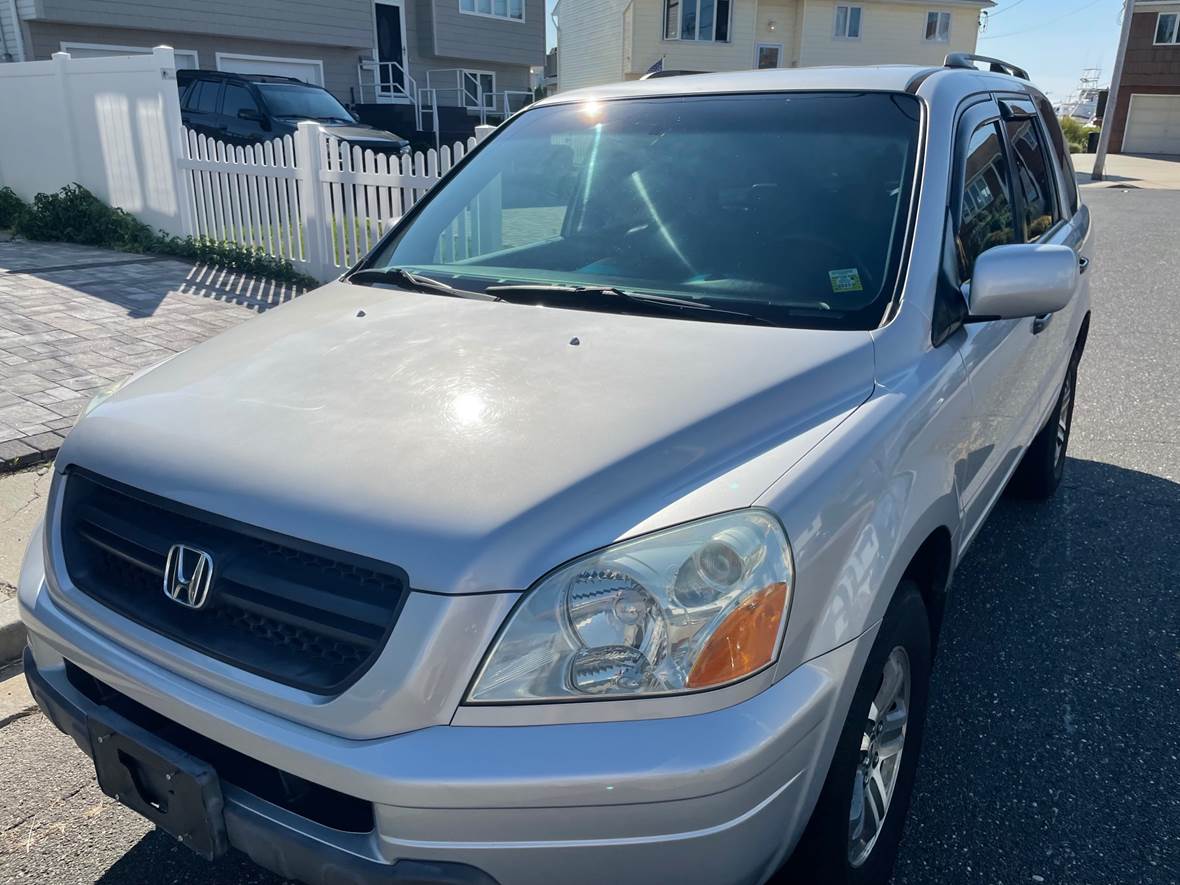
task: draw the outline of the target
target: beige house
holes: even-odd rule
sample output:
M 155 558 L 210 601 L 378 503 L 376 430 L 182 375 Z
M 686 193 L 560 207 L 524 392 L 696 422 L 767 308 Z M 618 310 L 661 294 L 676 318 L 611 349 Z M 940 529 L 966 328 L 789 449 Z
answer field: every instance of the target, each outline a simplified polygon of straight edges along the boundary
M 640 77 L 652 69 L 704 72 L 770 67 L 897 63 L 940 64 L 949 52 L 975 52 L 981 12 L 995 5 L 991 0 L 777 0 L 560 0 L 557 11 L 559 56 L 558 87 L 563 90 Z

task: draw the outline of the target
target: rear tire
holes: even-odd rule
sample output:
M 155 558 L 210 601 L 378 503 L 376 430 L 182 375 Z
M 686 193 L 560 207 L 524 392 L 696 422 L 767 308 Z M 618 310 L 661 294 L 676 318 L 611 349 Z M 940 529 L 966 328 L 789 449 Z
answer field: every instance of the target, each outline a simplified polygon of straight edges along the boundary
M 1063 478 L 1070 435 L 1076 392 L 1078 360 L 1076 354 L 1071 360 L 1055 407 L 1046 425 L 1036 436 L 1026 452 L 1009 486 L 1010 491 L 1018 497 L 1037 500 L 1050 498 L 1055 493 Z
M 886 885 L 892 874 L 911 796 L 924 727 L 931 662 L 931 642 L 927 615 L 917 584 L 904 579 L 890 605 L 864 667 L 815 810 L 795 852 L 769 885 Z

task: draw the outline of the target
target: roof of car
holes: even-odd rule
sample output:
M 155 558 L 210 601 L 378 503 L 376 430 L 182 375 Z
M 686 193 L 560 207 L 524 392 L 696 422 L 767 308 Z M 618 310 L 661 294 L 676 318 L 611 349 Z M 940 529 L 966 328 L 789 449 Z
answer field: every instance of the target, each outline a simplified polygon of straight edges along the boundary
M 200 69 L 183 69 L 177 71 L 177 78 L 186 79 L 199 77 L 210 79 L 233 79 L 259 83 L 278 83 L 311 86 L 315 85 L 295 78 L 276 75 L 240 73 Z
M 878 65 L 754 70 L 656 77 L 617 83 L 563 92 L 544 100 L 541 105 L 591 99 L 607 99 L 631 97 L 778 91 L 877 91 L 900 92 L 914 89 L 910 86 L 934 74 L 999 78 L 1011 84 L 1025 82 L 1004 74 L 939 66 L 895 65 Z

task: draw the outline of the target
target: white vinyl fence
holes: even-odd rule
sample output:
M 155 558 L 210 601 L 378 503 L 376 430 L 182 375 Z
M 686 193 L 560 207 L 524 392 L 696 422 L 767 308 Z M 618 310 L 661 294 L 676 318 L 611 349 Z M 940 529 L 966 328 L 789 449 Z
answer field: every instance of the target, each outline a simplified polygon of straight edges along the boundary
M 301 122 L 297 134 L 260 145 L 236 146 L 197 135 L 182 126 L 173 50 L 165 45 L 148 54 L 76 59 L 61 51 L 49 61 L 0 64 L 0 186 L 10 186 L 26 201 L 77 181 L 107 203 L 124 209 L 152 227 L 180 236 L 200 236 L 263 250 L 321 281 L 332 279 L 361 257 L 393 222 L 494 127 L 480 125 L 475 139 L 399 160 L 340 143 L 315 122 Z M 448 248 L 458 248 L 460 231 Z
M 151 54 L 76 59 L 63 52 L 53 54 L 51 60 L 0 64 L 0 186 L 10 186 L 24 199 L 77 182 L 108 204 L 122 208 L 152 227 L 181 235 L 189 233 L 182 207 L 188 200 L 175 160 L 182 136 L 174 54 L 170 47 L 157 47 Z
M 245 147 L 226 144 L 186 129 L 179 164 L 191 202 L 187 208 L 195 235 L 264 250 L 269 255 L 290 261 L 295 267 L 320 280 L 332 279 L 363 256 L 384 232 L 477 143 L 475 139 L 406 157 L 389 157 L 342 143 L 313 122 L 302 122 L 296 135 Z

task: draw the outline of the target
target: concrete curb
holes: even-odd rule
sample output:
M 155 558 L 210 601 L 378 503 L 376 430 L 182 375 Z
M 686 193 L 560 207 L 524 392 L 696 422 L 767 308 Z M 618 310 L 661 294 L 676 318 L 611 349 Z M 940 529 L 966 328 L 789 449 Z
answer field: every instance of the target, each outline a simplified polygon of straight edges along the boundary
M 36 466 L 52 462 L 55 458 L 60 446 L 56 446 L 42 450 L 33 448 L 18 439 L 11 443 L 20 447 L 20 451 L 8 457 L 2 457 L 5 453 L 3 446 L 0 446 L 0 475 L 18 472 Z
M 26 630 L 18 615 L 18 600 L 14 597 L 0 603 L 0 667 L 20 658 L 26 643 Z

